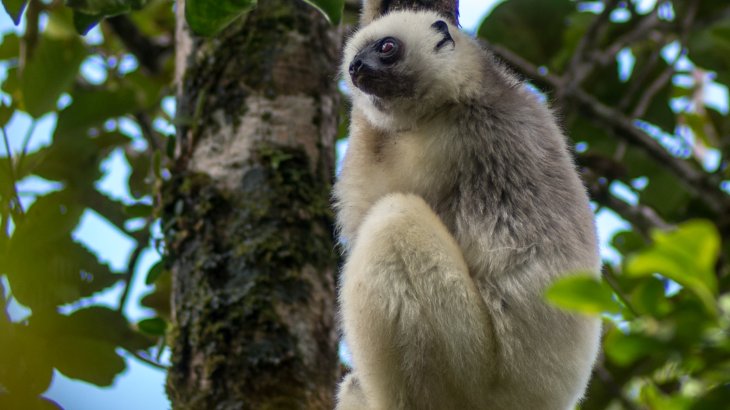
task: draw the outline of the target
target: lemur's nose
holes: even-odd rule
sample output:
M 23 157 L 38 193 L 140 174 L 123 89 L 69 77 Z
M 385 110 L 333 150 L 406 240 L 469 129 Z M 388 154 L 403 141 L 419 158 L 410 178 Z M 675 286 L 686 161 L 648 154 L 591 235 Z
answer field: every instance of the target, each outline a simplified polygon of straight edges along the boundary
M 351 63 L 349 67 L 349 74 L 352 76 L 356 75 L 359 72 L 363 65 L 363 60 L 358 58 Z

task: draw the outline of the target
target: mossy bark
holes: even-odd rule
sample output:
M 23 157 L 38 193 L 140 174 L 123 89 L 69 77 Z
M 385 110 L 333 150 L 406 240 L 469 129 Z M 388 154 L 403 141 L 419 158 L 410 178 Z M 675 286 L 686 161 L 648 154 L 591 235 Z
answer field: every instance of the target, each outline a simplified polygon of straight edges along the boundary
M 290 0 L 265 0 L 257 8 L 213 40 L 193 37 L 183 25 L 184 1 L 178 1 L 177 66 L 179 125 L 176 158 L 171 178 L 164 188 L 164 230 L 173 280 L 172 308 L 173 324 L 169 339 L 172 347 L 172 363 L 166 387 L 174 409 L 330 409 L 338 370 L 337 341 L 334 318 L 336 261 L 329 204 L 338 100 L 335 79 L 338 45 L 336 32 L 311 6 Z

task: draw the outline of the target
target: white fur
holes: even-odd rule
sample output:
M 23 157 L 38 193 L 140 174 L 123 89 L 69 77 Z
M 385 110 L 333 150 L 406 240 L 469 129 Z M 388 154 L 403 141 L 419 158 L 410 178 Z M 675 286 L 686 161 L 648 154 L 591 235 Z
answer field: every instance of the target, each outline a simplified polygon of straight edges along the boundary
M 386 36 L 398 37 L 406 46 L 405 65 L 418 70 L 417 99 L 402 98 L 378 102 L 349 83 L 353 101 L 350 144 L 335 194 L 339 228 L 350 249 L 342 275 L 339 298 L 344 336 L 352 352 L 354 370 L 339 386 L 337 410 L 516 409 L 565 410 L 574 408 L 586 387 L 599 346 L 600 320 L 559 311 L 543 302 L 542 292 L 549 283 L 571 271 L 583 270 L 598 275 L 599 267 L 592 216 L 586 196 L 552 115 L 499 66 L 493 65 L 478 44 L 452 26 L 448 27 L 456 45 L 433 51 L 441 36 L 430 25 L 442 17 L 432 12 L 392 12 L 359 30 L 346 45 L 343 73 L 362 46 Z M 501 175 L 500 187 L 514 187 L 515 209 L 496 208 L 488 188 L 470 193 L 462 178 L 480 187 L 477 171 Z M 539 197 L 508 180 L 520 175 L 535 175 L 528 180 L 550 195 Z M 523 151 L 526 156 L 492 163 L 473 156 L 482 150 L 499 160 Z M 508 219 L 518 236 L 512 237 L 499 225 Z M 481 101 L 479 118 L 468 117 L 477 99 Z M 472 160 L 484 169 L 469 169 Z M 479 121 L 466 127 L 462 121 Z M 526 227 L 525 214 L 533 218 Z

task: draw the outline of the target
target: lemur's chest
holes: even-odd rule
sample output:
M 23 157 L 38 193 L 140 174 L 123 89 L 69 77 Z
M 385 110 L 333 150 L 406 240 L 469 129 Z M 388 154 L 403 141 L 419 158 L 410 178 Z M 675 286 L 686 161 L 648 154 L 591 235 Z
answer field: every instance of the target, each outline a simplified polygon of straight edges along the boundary
M 368 154 L 371 158 L 373 176 L 377 174 L 377 179 L 373 179 L 371 183 L 384 193 L 395 192 L 408 192 L 426 196 L 431 194 L 442 185 L 443 171 L 443 159 L 438 151 L 437 142 L 433 140 L 433 136 L 410 132 L 403 132 L 392 135 L 385 135 L 373 146 Z

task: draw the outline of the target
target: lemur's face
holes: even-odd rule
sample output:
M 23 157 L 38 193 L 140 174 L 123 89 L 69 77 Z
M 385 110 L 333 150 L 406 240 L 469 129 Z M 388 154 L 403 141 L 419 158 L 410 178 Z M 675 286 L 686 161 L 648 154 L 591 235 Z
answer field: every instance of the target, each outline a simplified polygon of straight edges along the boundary
M 455 48 L 455 43 L 450 33 L 448 24 L 443 20 L 434 18 L 424 25 L 424 16 L 419 16 L 418 22 L 420 27 L 411 26 L 415 21 L 403 21 L 400 26 L 391 21 L 398 16 L 384 17 L 382 22 L 377 20 L 366 27 L 352 39 L 346 50 L 347 73 L 352 85 L 365 94 L 385 99 L 418 97 L 419 83 L 424 83 L 422 76 L 425 65 L 429 65 L 430 54 L 437 54 L 447 48 Z
M 402 63 L 406 49 L 402 41 L 394 37 L 384 37 L 369 44 L 355 55 L 349 66 L 349 75 L 353 85 L 366 93 L 383 98 L 403 96 L 408 97 L 413 91 L 413 73 L 407 73 L 397 69 Z

